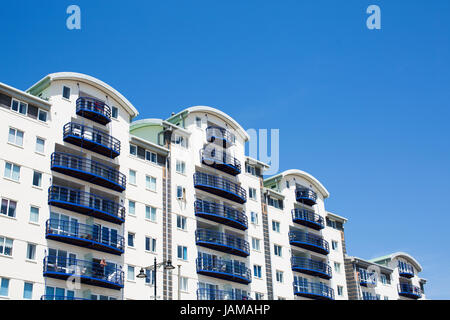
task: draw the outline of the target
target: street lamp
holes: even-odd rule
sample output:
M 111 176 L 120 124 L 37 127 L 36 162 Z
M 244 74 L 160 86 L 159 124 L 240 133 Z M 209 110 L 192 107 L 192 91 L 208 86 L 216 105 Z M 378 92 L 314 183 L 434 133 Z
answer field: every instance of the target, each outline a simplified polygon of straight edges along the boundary
M 136 277 L 141 279 L 146 278 L 147 278 L 147 276 L 144 269 L 150 270 L 154 270 L 153 274 L 154 294 L 154 300 L 157 300 L 157 296 L 156 277 L 156 272 L 159 267 L 164 266 L 165 271 L 166 270 L 172 270 L 176 268 L 172 265 L 172 264 L 171 260 L 164 261 L 158 264 L 155 256 L 154 261 L 154 265 L 145 268 L 141 268 L 139 273 Z

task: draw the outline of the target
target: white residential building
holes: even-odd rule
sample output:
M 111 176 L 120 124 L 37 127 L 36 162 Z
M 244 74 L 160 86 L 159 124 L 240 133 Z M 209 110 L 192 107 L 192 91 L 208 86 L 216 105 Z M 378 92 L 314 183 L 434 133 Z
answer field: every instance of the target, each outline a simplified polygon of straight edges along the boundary
M 0 83 L 0 144 L 3 151 L 0 157 L 0 195 L 2 203 L 0 217 L 0 299 L 238 299 L 350 299 L 349 279 L 346 275 L 344 225 L 347 220 L 325 209 L 324 201 L 330 194 L 316 178 L 301 170 L 289 170 L 264 180 L 262 175 L 269 166 L 245 155 L 245 145 L 250 137 L 238 122 L 219 110 L 204 106 L 188 108 L 166 119 L 133 120 L 138 114 L 137 109 L 115 89 L 95 78 L 78 73 L 55 73 L 45 77 L 25 92 Z M 424 279 L 403 279 L 398 282 L 424 286 Z M 403 254 L 377 260 L 381 264 L 401 258 Z M 421 267 L 413 260 L 414 271 L 421 272 Z

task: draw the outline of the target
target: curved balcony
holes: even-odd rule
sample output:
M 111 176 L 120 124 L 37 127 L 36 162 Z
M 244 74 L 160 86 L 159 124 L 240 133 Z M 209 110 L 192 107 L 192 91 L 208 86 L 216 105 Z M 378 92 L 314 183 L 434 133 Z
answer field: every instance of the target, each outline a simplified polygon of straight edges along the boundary
M 105 125 L 111 122 L 111 108 L 106 104 L 102 101 L 94 98 L 86 97 L 79 97 L 76 102 L 76 114 L 101 124 Z
M 124 191 L 126 187 L 126 176 L 113 168 L 98 162 L 81 157 L 65 153 L 58 152 L 54 152 L 51 157 L 51 170 L 79 179 L 120 192 Z
M 300 231 L 290 231 L 289 236 L 290 244 L 299 247 L 312 251 L 322 254 L 327 255 L 329 252 L 329 246 L 328 242 L 321 237 L 311 234 Z
M 196 200 L 194 204 L 195 214 L 196 216 L 226 225 L 235 228 L 242 230 L 246 230 L 248 227 L 248 221 L 247 217 L 244 213 L 240 211 L 224 205 L 211 202 L 203 200 Z
M 119 140 L 99 130 L 86 126 L 72 122 L 65 124 L 63 131 L 63 140 L 74 145 L 93 151 L 97 153 L 113 159 L 120 155 L 121 145 Z
M 252 298 L 248 295 L 236 292 L 232 290 L 224 290 L 214 289 L 204 288 L 200 288 L 198 289 L 197 290 L 197 300 L 252 300 Z
M 218 151 L 214 149 L 208 150 L 210 148 L 205 148 L 200 151 L 201 159 L 202 163 L 209 166 L 229 174 L 235 176 L 241 173 L 241 165 L 240 161 L 225 152 Z
M 70 301 L 77 300 L 88 300 L 90 299 L 79 298 L 70 296 L 52 295 L 42 295 L 40 299 L 41 300 L 66 300 Z
M 317 276 L 324 279 L 332 279 L 332 270 L 328 263 L 324 263 L 320 261 L 315 260 L 302 257 L 292 257 L 291 260 L 292 270 L 301 273 L 310 275 Z
M 217 126 L 210 126 L 206 128 L 206 134 L 208 143 L 209 142 L 213 142 L 218 141 L 220 142 L 222 146 L 226 148 L 231 146 L 234 145 L 236 139 L 235 135 L 228 130 Z
M 363 269 L 359 269 L 358 273 L 358 277 L 360 285 L 363 286 L 367 287 L 368 286 L 376 286 L 377 284 L 377 277 L 375 272 L 368 272 L 368 271 Z
M 83 224 L 66 220 L 50 219 L 46 223 L 46 238 L 49 239 L 66 243 L 82 247 L 90 248 L 99 251 L 120 255 L 124 252 L 124 238 L 118 235 L 116 231 L 111 232 L 111 229 L 103 230 L 96 226 Z
M 70 188 L 58 186 L 49 186 L 48 203 L 49 205 L 76 212 L 89 216 L 121 225 L 125 220 L 125 208 L 121 205 L 113 201 L 94 194 Z
M 80 282 L 85 284 L 118 290 L 123 289 L 124 274 L 120 266 L 114 265 L 108 265 L 104 266 L 99 263 L 70 258 L 65 258 L 54 256 L 46 256 L 44 259 L 44 266 L 43 273 L 44 277 L 49 277 L 64 280 L 66 280 L 70 277 L 74 277 L 80 279 Z
M 312 206 L 316 204 L 317 202 L 317 194 L 313 191 L 307 188 L 297 188 L 295 192 L 296 196 L 296 201 L 299 202 L 303 203 L 307 205 Z
M 314 283 L 306 282 L 302 283 L 294 281 L 293 285 L 294 287 L 294 294 L 298 296 L 319 300 L 334 300 L 334 290 L 326 285 L 319 283 Z
M 196 261 L 197 273 L 204 275 L 235 282 L 245 284 L 249 284 L 251 281 L 251 273 L 249 269 L 243 265 L 239 265 L 233 261 L 220 259 L 218 260 L 207 259 L 201 258 L 197 258 Z
M 316 230 L 320 230 L 324 228 L 325 227 L 324 218 L 317 214 L 312 211 L 305 209 L 301 209 L 295 208 L 297 209 L 292 209 L 292 216 L 293 222 Z
M 400 262 L 399 260 L 398 266 L 399 274 L 401 277 L 410 278 L 414 277 L 414 269 L 412 265 L 404 262 Z
M 196 244 L 200 246 L 235 255 L 245 257 L 250 254 L 249 243 L 245 240 L 236 236 L 230 234 L 204 229 L 196 229 Z
M 398 286 L 398 294 L 401 296 L 410 298 L 414 299 L 418 299 L 422 297 L 422 293 L 421 289 L 417 286 L 405 283 L 400 283 Z
M 223 178 L 208 174 L 199 172 L 194 173 L 194 187 L 196 188 L 213 194 L 241 204 L 245 203 L 247 201 L 246 190 L 237 184 L 229 180 Z

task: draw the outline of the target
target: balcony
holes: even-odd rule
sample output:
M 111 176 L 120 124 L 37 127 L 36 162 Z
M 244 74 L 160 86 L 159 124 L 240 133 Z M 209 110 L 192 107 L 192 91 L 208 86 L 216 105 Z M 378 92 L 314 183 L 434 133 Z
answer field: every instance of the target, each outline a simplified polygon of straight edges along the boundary
M 46 223 L 46 238 L 49 239 L 66 243 L 78 246 L 92 249 L 117 255 L 124 253 L 124 238 L 118 235 L 116 230 L 103 230 L 97 226 L 83 224 L 66 220 L 50 219 Z
M 197 300 L 252 300 L 252 299 L 249 295 L 237 292 L 238 291 L 228 290 L 224 290 L 204 288 L 200 288 L 198 289 L 197 290 Z
M 312 251 L 322 254 L 327 255 L 329 252 L 329 246 L 328 242 L 321 237 L 311 234 L 300 231 L 290 231 L 289 236 L 290 244 L 299 247 Z
M 324 228 L 325 226 L 323 217 L 317 214 L 312 211 L 305 209 L 299 209 L 297 208 L 292 210 L 292 216 L 293 222 L 316 230 L 320 230 Z
M 375 272 L 368 272 L 367 270 L 363 269 L 359 269 L 358 273 L 358 277 L 360 285 L 363 286 L 367 287 L 368 286 L 376 286 L 377 284 L 377 277 Z
M 102 101 L 97 99 L 86 97 L 79 97 L 76 102 L 76 114 L 83 117 L 104 125 L 108 124 L 111 120 L 111 108 L 106 104 Z
M 241 173 L 241 165 L 240 161 L 225 152 L 221 152 L 214 149 L 207 148 L 205 147 L 200 153 L 202 163 L 209 166 L 229 174 L 235 176 Z
M 294 293 L 295 295 L 318 300 L 334 300 L 334 290 L 326 285 L 319 283 L 313 283 L 305 281 L 304 280 L 302 284 L 300 281 L 294 281 L 293 288 L 294 286 Z
M 404 283 L 400 283 L 398 286 L 398 292 L 400 296 L 406 297 L 414 299 L 418 299 L 422 297 L 422 292 L 420 288 L 416 286 L 410 284 Z
M 400 260 L 398 264 L 399 275 L 402 277 L 409 278 L 407 279 L 414 277 L 414 269 L 412 265 L 404 262 L 400 262 Z
M 54 152 L 51 157 L 51 170 L 82 180 L 120 192 L 124 191 L 126 187 L 126 176 L 113 168 L 95 161 L 81 157 L 65 153 L 58 152 Z
M 234 134 L 233 134 L 228 130 L 220 127 L 214 126 L 210 126 L 206 128 L 206 134 L 208 143 L 209 142 L 213 142 L 218 141 L 223 147 L 227 148 L 233 145 L 234 145 L 236 138 Z
M 42 295 L 40 299 L 41 300 L 66 300 L 70 301 L 79 300 L 90 300 L 88 299 L 80 298 L 69 296 L 50 295 L 49 295 Z
M 247 201 L 246 190 L 237 184 L 226 179 L 212 175 L 200 172 L 196 172 L 193 177 L 194 179 L 194 187 L 196 188 L 224 198 L 241 204 L 245 203 Z
M 243 257 L 250 255 L 249 247 L 249 243 L 245 240 L 236 236 L 229 234 L 225 233 L 221 233 L 216 231 L 204 229 L 196 229 L 196 243 L 197 245 L 223 252 Z
M 99 263 L 70 258 L 66 258 L 53 256 L 46 256 L 44 259 L 44 266 L 43 273 L 44 277 L 56 278 L 57 279 L 66 280 L 70 277 L 74 277 L 79 279 L 81 283 L 90 285 L 118 290 L 122 289 L 123 287 L 124 274 L 121 268 L 116 265 L 108 265 L 104 266 Z
M 303 203 L 307 205 L 312 206 L 316 204 L 317 202 L 317 194 L 313 191 L 307 188 L 297 188 L 295 192 L 296 194 L 296 201 L 299 202 Z
M 235 228 L 242 230 L 246 230 L 248 227 L 248 221 L 247 217 L 244 213 L 240 211 L 224 205 L 211 202 L 203 200 L 196 200 L 194 204 L 195 212 L 196 216 L 229 226 Z
M 319 261 L 302 257 L 292 257 L 291 262 L 292 270 L 298 272 L 305 274 L 316 276 L 328 280 L 332 278 L 332 270 L 330 266 L 326 263 Z
M 58 186 L 49 186 L 48 203 L 49 205 L 76 212 L 106 221 L 118 224 L 122 224 L 125 220 L 125 208 L 120 204 L 108 199 L 101 197 L 97 195 L 70 188 Z
M 251 273 L 249 269 L 243 265 L 233 261 L 220 259 L 216 260 L 211 259 L 197 258 L 196 263 L 197 269 L 197 273 L 200 274 L 217 278 L 231 281 L 244 284 L 249 284 L 251 281 Z
M 119 140 L 99 130 L 76 123 L 70 122 L 65 125 L 63 129 L 63 139 L 64 141 L 83 148 L 113 159 L 120 155 L 121 145 Z

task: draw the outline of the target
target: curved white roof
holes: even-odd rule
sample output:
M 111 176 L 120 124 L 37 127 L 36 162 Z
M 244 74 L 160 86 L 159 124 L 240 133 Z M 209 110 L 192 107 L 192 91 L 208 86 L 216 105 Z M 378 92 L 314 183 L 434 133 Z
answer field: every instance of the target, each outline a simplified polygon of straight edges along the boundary
M 422 267 L 418 261 L 413 257 L 409 254 L 404 252 L 395 252 L 397 253 L 393 253 L 390 255 L 392 260 L 396 258 L 402 258 L 409 261 L 409 262 L 413 264 L 416 269 L 420 272 L 422 271 Z
M 112 97 L 122 103 L 123 107 L 127 110 L 132 117 L 136 117 L 139 113 L 135 107 L 119 92 L 107 84 L 100 80 L 91 76 L 79 73 L 71 72 L 60 72 L 54 73 L 48 75 L 29 88 L 27 91 L 29 91 L 34 87 L 46 80 L 52 81 L 61 80 L 70 80 L 84 82 L 93 86 L 108 93 Z
M 216 116 L 223 119 L 223 120 L 231 125 L 237 131 L 244 137 L 245 141 L 248 141 L 250 138 L 248 134 L 242 127 L 239 123 L 230 116 L 223 112 L 215 108 L 207 106 L 194 106 L 187 108 L 176 114 L 170 117 L 169 119 L 177 116 L 183 113 L 203 112 L 208 113 L 214 114 Z

